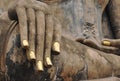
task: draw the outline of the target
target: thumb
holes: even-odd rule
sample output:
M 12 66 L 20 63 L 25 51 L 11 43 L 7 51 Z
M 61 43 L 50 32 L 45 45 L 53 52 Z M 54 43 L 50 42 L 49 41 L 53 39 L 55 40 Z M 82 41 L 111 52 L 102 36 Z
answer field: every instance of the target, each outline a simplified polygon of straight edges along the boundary
M 102 45 L 109 46 L 117 47 L 120 48 L 120 39 L 105 39 L 103 40 L 102 41 Z

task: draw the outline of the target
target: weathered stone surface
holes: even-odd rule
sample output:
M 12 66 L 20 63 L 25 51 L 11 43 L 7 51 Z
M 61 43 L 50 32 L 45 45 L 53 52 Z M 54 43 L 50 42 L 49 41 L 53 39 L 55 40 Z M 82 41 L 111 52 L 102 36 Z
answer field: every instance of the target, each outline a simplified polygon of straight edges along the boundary
M 10 21 L 4 20 L 0 20 L 0 55 L 4 54 L 2 49 L 6 49 L 7 57 L 1 57 L 0 62 L 0 66 L 3 68 L 0 68 L 1 71 L 1 69 L 5 71 L 7 70 L 7 72 L 10 78 L 10 81 L 51 81 L 50 76 L 53 80 L 60 81 L 75 81 L 91 79 L 98 79 L 96 80 L 89 80 L 92 81 L 119 81 L 119 78 L 100 79 L 99 78 L 111 77 L 112 76 L 119 77 L 120 75 L 120 63 L 119 65 L 120 60 L 120 56 L 119 56 L 112 54 L 103 52 L 84 45 L 73 40 L 80 37 L 84 34 L 83 30 L 87 28 L 90 30 L 90 31 L 86 33 L 91 37 L 92 36 L 94 37 L 94 29 L 96 33 L 95 35 L 96 39 L 100 39 L 98 41 L 103 37 L 101 33 L 101 16 L 102 16 L 100 4 L 104 6 L 108 3 L 102 4 L 104 2 L 99 2 L 101 3 L 99 4 L 95 2 L 91 2 L 92 0 L 65 0 L 58 6 L 57 5 L 59 4 L 54 4 L 54 5 L 50 7 L 53 7 L 53 11 L 55 15 L 61 22 L 63 29 L 63 33 L 61 47 L 61 54 L 59 55 L 54 55 L 54 51 L 52 57 L 53 64 L 54 62 L 54 67 L 50 68 L 51 69 L 45 68 L 45 72 L 40 73 L 36 73 L 34 69 L 34 63 L 30 63 L 26 58 L 26 54 L 24 49 L 21 48 L 20 43 L 19 29 L 17 26 L 15 29 L 10 37 L 10 38 L 7 46 L 4 42 L 4 38 L 6 37 L 6 33 L 9 27 Z M 103 27 L 108 27 L 108 23 L 103 23 Z M 116 10 L 115 8 L 115 12 L 118 12 L 117 8 Z M 112 38 L 111 34 L 108 36 Z M 107 35 L 110 33 L 108 30 Z M 4 77 L 0 76 L 0 79 Z M 6 66 L 7 64 L 7 69 L 5 68 Z M 119 15 L 115 15 L 116 17 Z M 107 22 L 106 20 L 103 22 Z M 106 0 L 107 3 L 108 0 Z M 1 65 L 2 62 L 3 65 Z M 110 28 L 106 29 L 107 30 Z

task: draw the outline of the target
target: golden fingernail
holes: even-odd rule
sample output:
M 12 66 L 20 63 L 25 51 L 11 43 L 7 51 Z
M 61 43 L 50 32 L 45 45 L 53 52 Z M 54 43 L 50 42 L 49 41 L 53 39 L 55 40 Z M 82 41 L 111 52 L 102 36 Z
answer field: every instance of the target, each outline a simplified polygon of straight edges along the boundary
M 35 52 L 34 51 L 30 51 L 29 56 L 28 56 L 30 60 L 35 60 L 36 59 Z
M 22 43 L 23 43 L 23 47 L 28 47 L 29 45 L 27 40 L 23 40 Z
M 59 52 L 60 52 L 60 44 L 57 42 L 56 41 L 53 45 L 53 47 L 54 51 Z
M 36 65 L 37 67 L 37 71 L 44 71 L 43 66 L 43 65 L 42 61 L 37 61 Z
M 46 62 L 48 66 L 52 66 L 53 65 L 51 61 L 50 57 L 46 57 Z
M 103 43 L 103 45 L 110 46 L 111 44 L 111 42 L 110 41 L 104 40 Z

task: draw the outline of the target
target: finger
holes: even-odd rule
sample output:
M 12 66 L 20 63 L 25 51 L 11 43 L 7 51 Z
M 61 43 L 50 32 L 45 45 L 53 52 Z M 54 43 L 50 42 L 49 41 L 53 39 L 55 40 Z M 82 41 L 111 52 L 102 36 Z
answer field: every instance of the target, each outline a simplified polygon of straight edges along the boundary
M 16 10 L 18 16 L 19 24 L 20 34 L 21 42 L 21 46 L 25 48 L 28 48 L 29 44 L 28 43 L 28 37 L 27 24 L 27 20 L 26 11 L 24 7 L 17 7 Z
M 79 37 L 81 38 L 77 38 L 76 41 L 82 43 L 84 43 L 85 38 L 83 37 Z
M 103 40 L 102 43 L 102 45 L 109 46 L 111 46 L 111 44 L 110 40 Z
M 27 55 L 28 60 L 30 60 L 31 62 L 31 60 L 35 61 L 36 58 L 35 53 L 35 13 L 33 9 L 32 8 L 28 8 L 27 11 L 28 21 L 29 27 L 28 28 L 29 36 L 28 37 L 30 46 L 29 44 L 29 51 Z
M 43 71 L 44 70 L 43 67 L 43 57 L 44 47 L 44 43 L 45 29 L 45 16 L 43 12 L 39 11 L 36 12 L 37 28 L 37 41 L 36 54 L 36 60 L 37 58 L 36 62 L 37 70 L 39 71 Z
M 99 49 L 100 50 L 104 52 L 110 53 L 117 54 L 119 55 L 120 51 L 119 48 L 106 46 L 100 46 Z
M 95 39 L 91 37 L 91 38 L 88 39 L 84 39 L 83 43 L 88 46 L 98 49 L 99 49 L 100 43 Z
M 47 67 L 52 66 L 51 55 L 52 39 L 53 33 L 53 19 L 51 15 L 46 15 L 46 26 L 45 37 L 46 35 L 45 40 L 45 64 Z
M 84 44 L 85 44 L 96 49 L 100 50 L 104 52 L 117 54 L 120 53 L 120 50 L 118 48 L 106 46 L 103 46 L 98 42 L 94 40 L 86 39 L 84 40 Z
M 61 26 L 60 22 L 56 19 L 53 21 L 56 21 L 54 25 L 53 34 L 53 41 L 52 50 L 56 53 L 54 54 L 59 54 L 60 53 L 60 49 L 61 35 Z
M 103 45 L 107 46 L 111 46 L 120 48 L 120 39 L 104 39 L 102 42 Z

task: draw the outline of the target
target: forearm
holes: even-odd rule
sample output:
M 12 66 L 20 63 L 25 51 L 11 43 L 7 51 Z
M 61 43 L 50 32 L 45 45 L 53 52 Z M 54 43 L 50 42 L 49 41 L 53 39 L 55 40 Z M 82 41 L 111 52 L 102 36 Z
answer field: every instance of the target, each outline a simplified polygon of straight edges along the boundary
M 120 9 L 119 11 L 120 7 L 120 1 L 118 0 L 110 0 L 110 1 L 107 8 L 107 13 L 110 20 L 111 25 L 116 38 L 120 38 L 120 23 L 119 25 L 120 21 L 120 13 L 119 15 Z
M 105 10 L 102 16 L 102 28 L 103 34 L 104 36 L 102 37 L 107 38 L 112 38 L 110 39 L 114 38 L 113 33 L 111 29 L 111 25 L 108 17 L 106 13 L 106 12 Z

